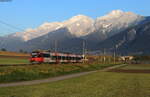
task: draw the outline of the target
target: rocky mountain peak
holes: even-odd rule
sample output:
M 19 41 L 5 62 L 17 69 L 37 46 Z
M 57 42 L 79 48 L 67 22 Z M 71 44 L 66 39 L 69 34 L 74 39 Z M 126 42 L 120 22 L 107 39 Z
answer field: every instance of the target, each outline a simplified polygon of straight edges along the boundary
M 38 37 L 42 36 L 59 29 L 63 28 L 67 28 L 72 35 L 76 37 L 80 37 L 88 35 L 92 33 L 94 33 L 95 30 L 99 31 L 99 33 L 108 34 L 110 36 L 117 33 L 118 32 L 124 28 L 126 28 L 128 27 L 135 22 L 139 21 L 141 20 L 141 16 L 135 14 L 130 12 L 124 12 L 120 10 L 113 10 L 113 11 L 104 16 L 100 17 L 95 20 L 87 16 L 83 15 L 80 14 L 69 19 L 65 21 L 61 22 L 46 22 L 44 23 L 38 27 L 34 29 L 31 28 L 26 30 L 23 32 L 18 32 L 11 35 L 9 36 L 15 37 L 19 37 L 23 39 L 25 41 L 31 40 Z

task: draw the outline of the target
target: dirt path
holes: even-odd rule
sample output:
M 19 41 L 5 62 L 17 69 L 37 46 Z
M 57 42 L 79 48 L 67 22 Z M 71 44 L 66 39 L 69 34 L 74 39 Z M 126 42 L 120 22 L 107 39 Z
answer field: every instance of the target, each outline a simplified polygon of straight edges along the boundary
M 137 70 L 133 69 L 126 70 L 122 69 L 110 69 L 112 70 L 108 70 L 108 72 L 113 72 L 126 73 L 145 73 L 150 74 L 150 70 L 145 70 L 135 69 Z
M 126 64 L 120 64 L 122 65 L 118 65 L 105 68 L 99 71 L 107 71 L 121 67 L 128 65 Z
M 93 71 L 85 72 L 78 73 L 74 74 L 67 75 L 56 77 L 44 79 L 38 80 L 26 81 L 18 82 L 8 83 L 0 84 L 0 87 L 9 87 L 16 86 L 31 85 L 38 84 L 51 82 L 55 82 L 56 81 L 68 79 L 77 77 L 89 74 L 99 71 L 107 71 L 111 69 L 118 68 L 122 66 L 125 66 L 125 64 L 121 64 L 123 65 L 118 65 L 106 68 L 102 70 Z

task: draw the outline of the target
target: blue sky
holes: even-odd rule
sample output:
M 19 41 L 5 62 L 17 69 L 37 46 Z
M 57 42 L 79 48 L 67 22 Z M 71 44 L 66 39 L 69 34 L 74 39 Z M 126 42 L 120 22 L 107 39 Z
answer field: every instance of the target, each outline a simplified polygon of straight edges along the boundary
M 145 16 L 150 16 L 150 8 L 149 3 L 150 5 L 150 0 L 13 0 L 10 2 L 0 2 L 0 21 L 3 21 L 21 29 L 31 28 L 35 28 L 42 24 L 42 23 L 47 22 L 62 21 L 67 19 L 73 16 L 80 14 L 86 15 L 91 17 L 94 18 L 101 16 L 102 16 L 113 10 L 120 9 L 124 11 L 128 11 L 132 12 Z M 12 28 L 0 23 L 0 36 L 16 32 L 18 32 L 18 30 Z

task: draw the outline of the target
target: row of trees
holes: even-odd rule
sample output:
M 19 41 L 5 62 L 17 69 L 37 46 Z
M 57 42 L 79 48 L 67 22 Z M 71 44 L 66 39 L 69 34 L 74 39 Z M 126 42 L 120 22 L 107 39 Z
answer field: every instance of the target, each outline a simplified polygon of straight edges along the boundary
M 21 53 L 26 53 L 28 52 L 21 49 L 18 51 Z M 7 49 L 3 48 L 1 49 L 0 50 L 1 51 L 9 51 Z
M 8 51 L 4 48 L 2 48 L 1 51 Z

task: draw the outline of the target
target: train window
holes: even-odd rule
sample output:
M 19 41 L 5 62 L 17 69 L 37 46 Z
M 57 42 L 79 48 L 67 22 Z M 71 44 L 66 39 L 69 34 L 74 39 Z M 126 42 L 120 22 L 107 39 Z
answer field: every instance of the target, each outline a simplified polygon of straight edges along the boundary
M 79 58 L 77 57 L 75 57 L 75 60 L 79 60 Z
M 81 60 L 83 58 L 79 57 L 76 57 L 76 60 Z
M 66 60 L 66 57 L 64 56 L 62 56 L 62 60 Z
M 36 58 L 38 56 L 36 55 L 32 55 L 32 58 Z
M 31 56 L 32 54 L 32 58 L 33 58 L 37 57 L 37 53 L 32 53 Z
M 37 53 L 32 53 L 32 58 L 41 57 L 42 57 L 42 55 Z
M 75 56 L 74 58 L 73 56 L 73 60 L 76 60 Z
M 56 58 L 60 60 L 61 58 L 61 56 L 59 56 Z
M 68 56 L 67 59 L 68 60 L 72 60 L 72 57 Z
M 55 60 L 57 59 L 57 56 L 52 56 L 52 59 Z
M 50 54 L 43 54 L 43 57 L 50 57 Z
M 41 53 L 40 55 L 39 53 L 37 57 L 42 57 Z
M 59 60 L 63 58 L 60 56 L 52 56 L 53 61 L 54 60 Z
M 69 57 L 67 55 L 66 59 L 69 60 Z
M 74 57 L 71 57 L 71 60 L 74 60 Z

